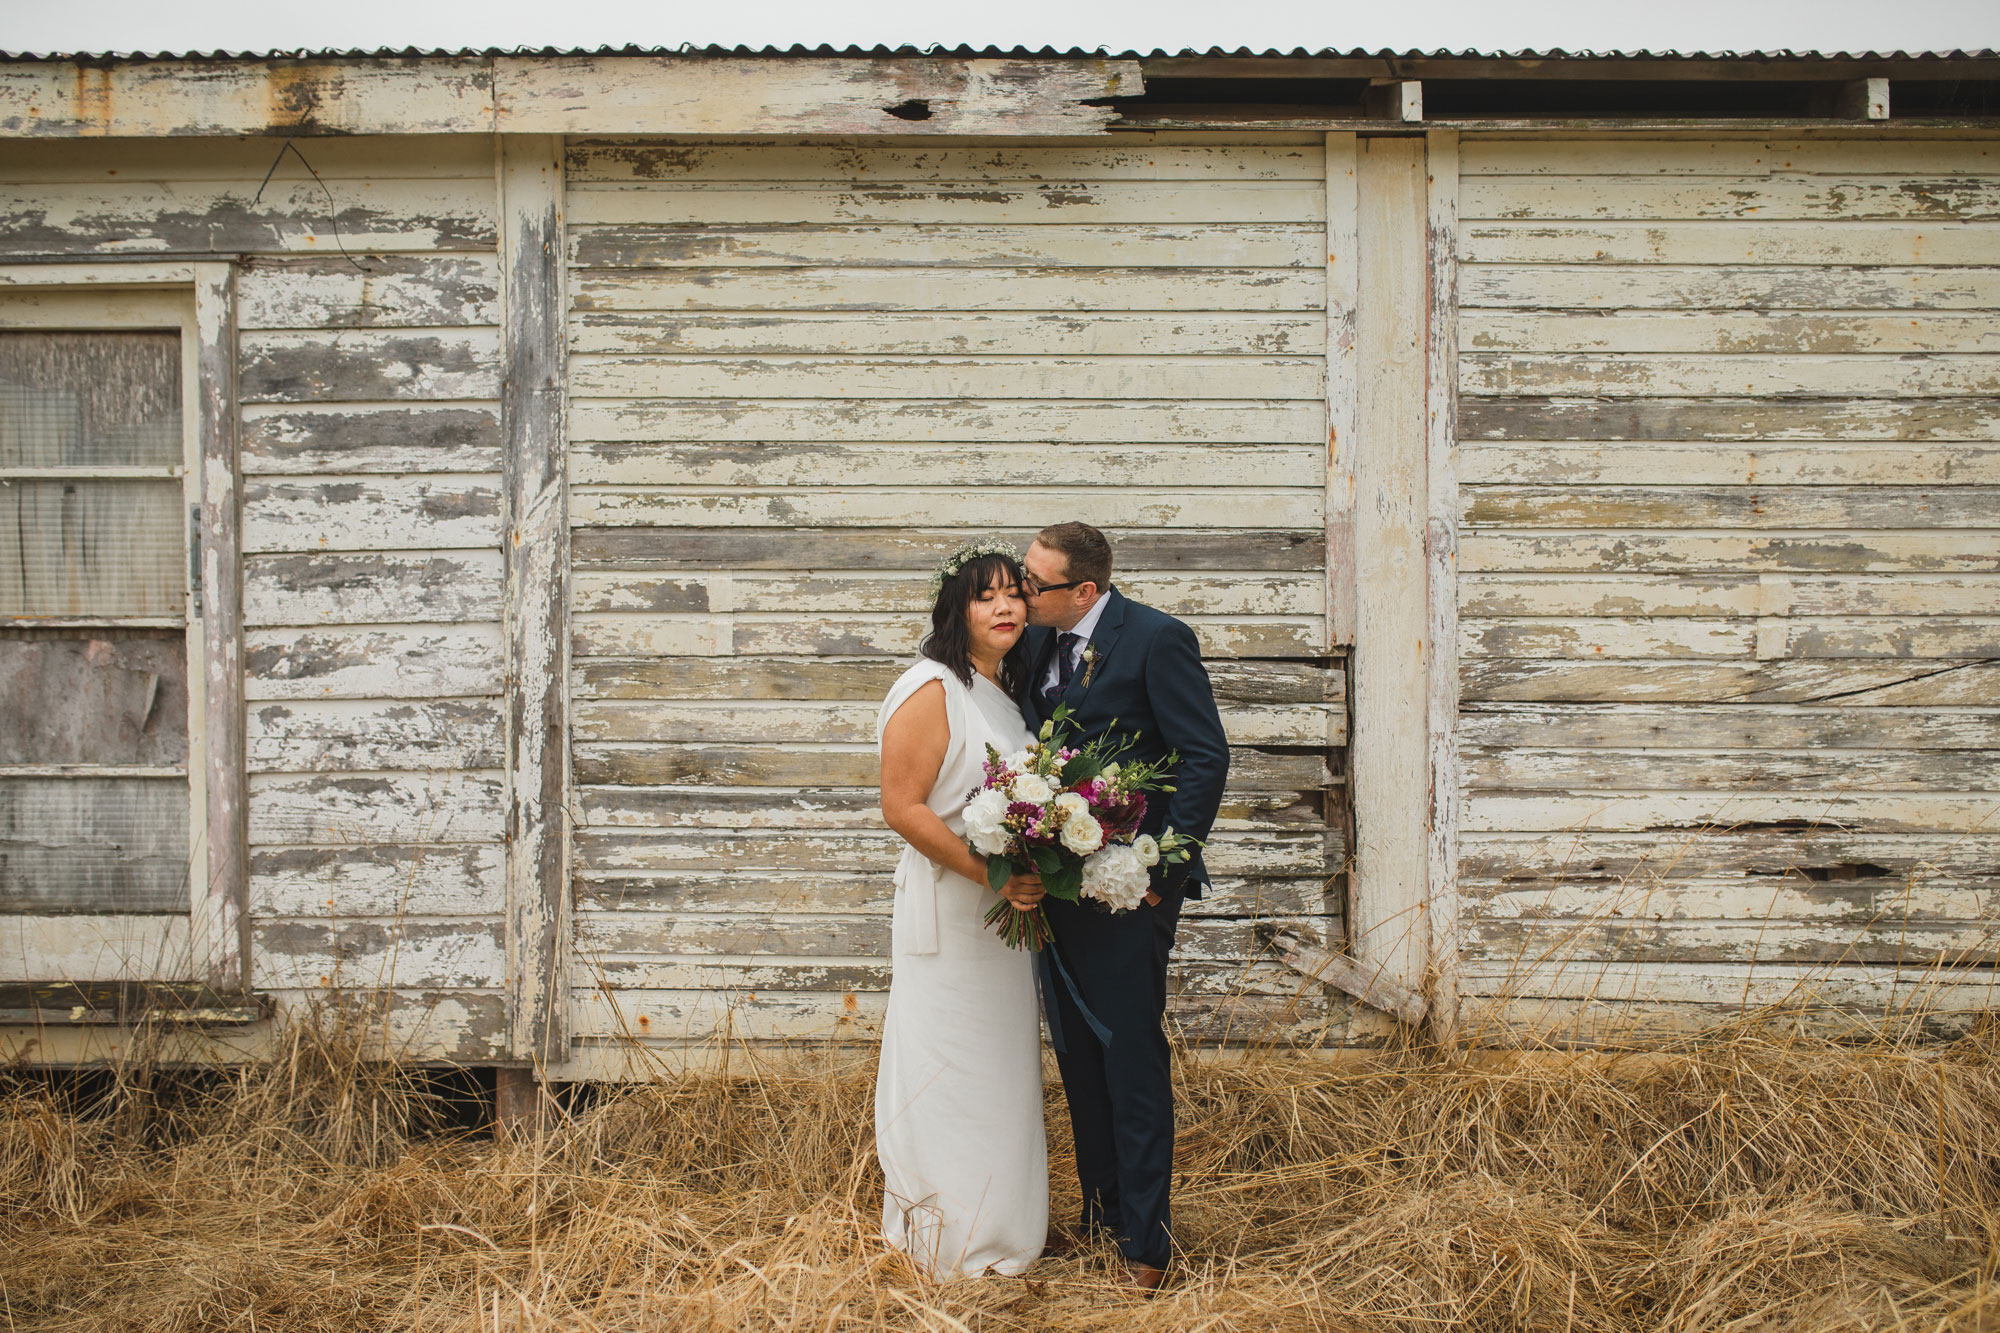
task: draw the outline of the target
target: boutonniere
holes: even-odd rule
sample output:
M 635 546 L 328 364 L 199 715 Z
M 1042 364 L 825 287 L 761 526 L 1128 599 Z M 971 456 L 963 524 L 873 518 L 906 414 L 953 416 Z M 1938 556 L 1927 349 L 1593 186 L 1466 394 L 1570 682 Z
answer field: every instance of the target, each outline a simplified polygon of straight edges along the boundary
M 1086 643 L 1083 650 L 1082 659 L 1085 668 L 1081 683 L 1081 688 L 1087 688 L 1090 684 L 1097 657 L 1097 652 L 1093 643 Z

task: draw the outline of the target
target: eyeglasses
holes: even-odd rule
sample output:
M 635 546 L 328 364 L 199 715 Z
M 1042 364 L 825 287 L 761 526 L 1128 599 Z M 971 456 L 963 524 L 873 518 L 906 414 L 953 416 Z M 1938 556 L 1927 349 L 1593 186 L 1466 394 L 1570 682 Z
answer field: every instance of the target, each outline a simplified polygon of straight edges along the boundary
M 1041 584 L 1031 577 L 1023 577 L 1022 586 L 1027 593 L 1032 596 L 1054 591 L 1076 588 L 1089 580 L 1049 584 Z

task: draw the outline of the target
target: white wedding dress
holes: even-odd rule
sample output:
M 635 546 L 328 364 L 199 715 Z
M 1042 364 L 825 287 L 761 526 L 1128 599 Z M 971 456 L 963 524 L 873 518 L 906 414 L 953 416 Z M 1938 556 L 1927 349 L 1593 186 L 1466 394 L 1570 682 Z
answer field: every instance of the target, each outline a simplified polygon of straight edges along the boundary
M 892 980 L 875 1095 L 876 1145 L 885 1180 L 883 1225 L 886 1238 L 934 1278 L 1021 1273 L 1039 1256 L 1047 1233 L 1048 1191 L 1038 1012 L 1031 953 L 1006 946 L 982 919 L 999 897 L 987 886 L 940 868 L 906 843 L 896 874 Z M 960 835 L 967 795 L 982 783 L 987 743 L 1006 755 L 1032 739 L 1013 700 L 976 672 L 969 689 L 940 664 L 924 659 L 906 671 L 889 692 L 878 715 L 877 738 L 898 708 L 933 679 L 943 681 L 951 740 L 927 805 Z

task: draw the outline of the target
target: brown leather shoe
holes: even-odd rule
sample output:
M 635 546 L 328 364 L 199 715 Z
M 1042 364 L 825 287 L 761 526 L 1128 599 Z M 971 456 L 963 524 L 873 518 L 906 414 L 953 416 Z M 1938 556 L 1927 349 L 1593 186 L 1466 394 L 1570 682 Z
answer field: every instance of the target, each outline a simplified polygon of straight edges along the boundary
M 1125 1276 L 1120 1286 L 1150 1295 L 1157 1291 L 1165 1282 L 1167 1274 L 1165 1269 L 1134 1261 L 1126 1261 L 1125 1266 Z
M 1050 1231 L 1040 1256 L 1045 1259 L 1065 1259 L 1073 1256 L 1085 1248 L 1085 1240 L 1075 1233 L 1068 1231 Z

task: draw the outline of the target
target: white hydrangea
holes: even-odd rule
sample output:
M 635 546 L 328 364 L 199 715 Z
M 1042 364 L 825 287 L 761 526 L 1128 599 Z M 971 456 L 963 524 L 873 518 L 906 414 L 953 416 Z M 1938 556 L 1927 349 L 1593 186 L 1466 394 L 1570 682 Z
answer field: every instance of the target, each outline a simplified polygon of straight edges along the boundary
M 1079 855 L 1087 856 L 1099 850 L 1104 844 L 1104 832 L 1099 822 L 1089 814 L 1072 812 L 1062 825 L 1061 840 L 1065 847 Z
M 1081 895 L 1101 902 L 1114 911 L 1121 912 L 1133 910 L 1143 902 L 1151 884 L 1147 871 L 1133 845 L 1113 844 L 1098 851 L 1084 860 Z
M 967 838 L 977 851 L 989 856 L 1001 854 L 1007 850 L 1009 836 L 1004 824 L 1008 803 L 1005 795 L 1000 791 L 988 788 L 981 791 L 966 804 L 963 817 Z
M 1141 834 L 1132 841 L 1131 846 L 1143 866 L 1151 868 L 1159 862 L 1161 853 L 1157 840 L 1150 835 Z
M 1012 780 L 1011 787 L 1014 799 L 1039 805 L 1048 802 L 1054 794 L 1053 790 L 1044 778 L 1035 773 L 1025 773 L 1017 776 Z

